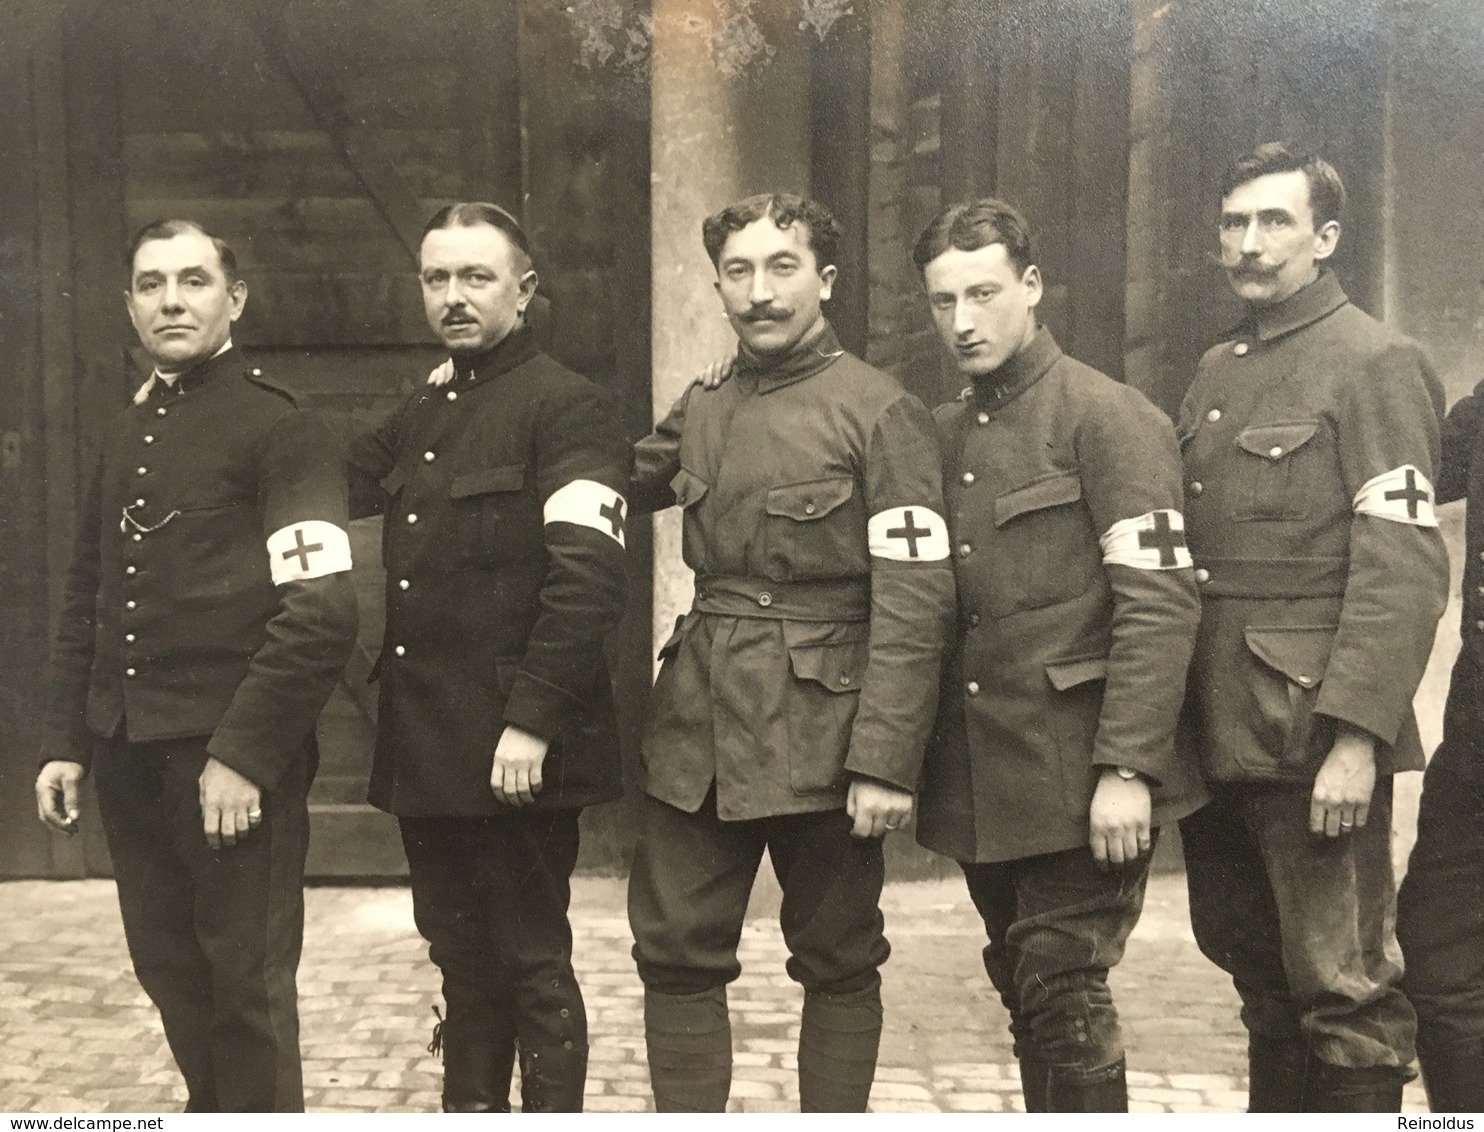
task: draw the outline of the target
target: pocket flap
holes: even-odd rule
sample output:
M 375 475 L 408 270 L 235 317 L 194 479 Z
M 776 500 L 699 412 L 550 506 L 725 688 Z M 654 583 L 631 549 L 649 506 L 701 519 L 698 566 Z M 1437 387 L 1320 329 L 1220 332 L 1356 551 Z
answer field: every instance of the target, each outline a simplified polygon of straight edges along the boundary
M 690 506 L 701 499 L 709 489 L 707 482 L 686 469 L 681 468 L 670 482 L 678 506 L 685 508 Z
M 1021 486 L 1002 493 L 995 499 L 994 522 L 997 528 L 1019 515 L 1042 509 L 1074 503 L 1083 498 L 1080 477 L 1074 472 L 1058 472 L 1048 474 Z
M 1249 427 L 1241 431 L 1236 438 L 1237 445 L 1250 454 L 1274 461 L 1285 457 L 1311 439 L 1315 434 L 1319 425 L 1318 420 L 1309 420 L 1276 423 Z
M 850 693 L 859 691 L 869 656 L 869 640 L 853 640 L 826 644 L 789 646 L 790 662 L 794 673 L 799 679 L 815 681 L 834 693 Z
M 663 662 L 677 653 L 684 635 L 684 629 L 689 615 L 683 614 L 677 617 L 674 629 L 671 635 L 660 648 L 657 654 L 657 660 Z
M 1250 651 L 1265 664 L 1306 689 L 1316 687 L 1322 682 L 1338 626 L 1248 627 L 1245 631 L 1245 638 Z
M 450 498 L 457 499 L 472 497 L 488 493 L 515 491 L 522 487 L 525 479 L 525 468 L 522 464 L 481 469 L 457 475 L 452 478 L 449 491 Z
M 766 511 L 769 515 L 785 517 L 798 521 L 811 521 L 823 518 L 847 502 L 854 492 L 854 481 L 850 478 L 832 478 L 782 486 L 769 490 L 766 503 Z
M 1107 678 L 1107 657 L 1087 657 L 1064 660 L 1047 663 L 1045 667 L 1046 674 L 1050 682 L 1057 691 L 1064 691 L 1082 684 Z

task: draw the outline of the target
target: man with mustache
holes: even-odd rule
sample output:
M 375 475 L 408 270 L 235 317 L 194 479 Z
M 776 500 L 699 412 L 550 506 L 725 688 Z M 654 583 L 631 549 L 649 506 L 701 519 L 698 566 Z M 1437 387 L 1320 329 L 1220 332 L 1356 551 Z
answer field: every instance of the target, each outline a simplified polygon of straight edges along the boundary
M 455 1112 L 509 1111 L 513 1060 L 519 1051 L 523 1111 L 582 1111 L 588 1051 L 585 1009 L 571 963 L 572 935 L 567 916 L 582 808 L 621 795 L 617 723 L 602 641 L 622 613 L 628 448 L 599 389 L 542 353 L 526 320 L 539 283 L 525 233 L 511 214 L 491 203 L 467 202 L 443 208 L 429 221 L 420 246 L 419 271 L 427 321 L 450 352 L 451 373 L 420 388 L 383 426 L 358 436 L 352 446 L 352 505 L 359 514 L 383 510 L 387 616 L 384 648 L 375 670 L 381 683 L 377 741 L 369 792 L 370 803 L 397 816 L 409 865 L 416 924 L 441 972 L 447 1012 L 434 1034 L 444 1061 L 443 1108 Z
M 951 651 L 920 791 L 918 841 L 958 861 L 987 932 L 984 965 L 1009 1014 L 1027 1112 L 1127 1111 L 1124 1044 L 1107 979 L 1139 917 L 1157 828 L 1192 812 L 1205 797 L 1195 760 L 1176 755 L 1174 734 L 1199 611 L 1184 531 L 1179 453 L 1171 423 L 1143 395 L 1067 357 L 1036 317 L 1044 286 L 1025 219 L 1003 201 L 988 199 L 947 208 L 923 232 L 913 253 L 941 339 L 970 383 L 958 400 L 936 410 L 959 598 L 959 631 Z
M 790 954 L 786 970 L 805 990 L 798 1054 L 799 1097 L 804 1111 L 864 1111 L 873 1080 L 882 1020 L 879 968 L 889 953 L 878 903 L 883 877 L 882 836 L 906 821 L 936 698 L 941 654 L 953 608 L 953 584 L 932 421 L 925 408 L 890 376 L 845 353 L 821 310 L 835 279 L 839 226 L 824 207 L 791 193 L 748 197 L 705 220 L 702 233 L 724 310 L 741 343 L 733 377 L 716 390 L 694 385 L 635 452 L 632 497 L 636 508 L 684 508 L 684 558 L 695 573 L 695 604 L 662 649 L 645 747 L 646 791 L 628 896 L 635 956 L 645 989 L 645 1035 L 656 1106 L 660 1111 L 723 1111 L 730 1091 L 731 1045 L 726 986 L 740 975 L 737 951 L 750 890 L 766 849 L 783 891 L 781 926 Z
M 1398 1111 L 1414 1050 L 1415 1014 L 1397 984 L 1403 968 L 1394 929 L 1395 890 L 1390 857 L 1392 775 L 1424 765 L 1412 703 L 1446 599 L 1449 566 L 1433 508 L 1443 390 L 1420 350 L 1352 305 L 1325 264 L 1339 241 L 1344 186 L 1328 162 L 1272 142 L 1235 161 L 1221 184 L 1221 264 L 1249 312 L 1231 338 L 1207 351 L 1181 408 L 1179 429 L 1185 460 L 1187 533 L 1204 604 L 1184 720 L 1214 800 L 1182 824 L 1193 928 L 1202 952 L 1233 976 L 1249 1035 L 1251 1111 Z
M 79 781 L 92 767 L 131 959 L 141 984 L 159 1009 L 165 1035 L 188 1088 L 187 1111 L 303 1111 L 295 981 L 304 921 L 302 878 L 309 832 L 306 796 L 317 763 L 314 726 L 353 648 L 356 629 L 343 459 L 330 431 L 297 397 L 241 357 L 230 336 L 248 296 L 231 247 L 188 220 L 162 220 L 142 228 L 130 245 L 127 310 L 155 371 L 104 435 L 99 467 L 83 506 L 54 649 L 48 742 L 36 789 L 41 819 L 70 834 L 77 830 Z

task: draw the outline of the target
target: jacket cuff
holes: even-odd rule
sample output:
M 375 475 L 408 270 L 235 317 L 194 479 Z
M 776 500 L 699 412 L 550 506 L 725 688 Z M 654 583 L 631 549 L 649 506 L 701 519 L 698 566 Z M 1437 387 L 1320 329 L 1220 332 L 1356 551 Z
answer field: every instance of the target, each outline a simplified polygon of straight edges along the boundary
M 273 791 L 294 752 L 276 750 L 259 735 L 233 729 L 218 728 L 209 741 L 206 748 L 209 755 L 248 779 L 262 791 Z
M 506 703 L 502 722 L 517 727 L 549 742 L 554 742 L 560 738 L 566 725 L 583 706 L 582 701 L 557 687 L 523 671 L 518 674 Z

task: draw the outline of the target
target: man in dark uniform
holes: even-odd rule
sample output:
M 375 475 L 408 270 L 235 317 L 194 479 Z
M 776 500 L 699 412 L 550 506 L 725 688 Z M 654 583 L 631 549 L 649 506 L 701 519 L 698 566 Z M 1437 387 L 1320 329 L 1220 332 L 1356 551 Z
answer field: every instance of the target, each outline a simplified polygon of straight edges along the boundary
M 1233 976 L 1249 1036 L 1252 1111 L 1397 1111 L 1414 1048 L 1415 1014 L 1397 985 L 1403 965 L 1394 932 L 1395 890 L 1390 855 L 1392 774 L 1423 767 L 1412 703 L 1446 598 L 1448 567 L 1432 504 L 1443 391 L 1420 350 L 1353 306 L 1323 264 L 1337 245 L 1343 190 L 1338 174 L 1323 160 L 1270 143 L 1236 161 L 1221 184 L 1220 253 L 1231 286 L 1249 307 L 1233 337 L 1207 351 L 1182 407 L 1179 426 L 1185 460 L 1188 536 L 1204 606 L 1184 715 L 1214 801 L 1182 824 L 1193 927 L 1202 952 Z
M 379 663 L 380 713 L 369 801 L 398 817 L 411 875 L 415 920 L 442 972 L 447 1015 L 434 1039 L 444 1054 L 443 1108 L 450 1111 L 508 1111 L 512 1060 L 518 1045 L 525 1111 L 581 1111 L 588 1058 L 584 1005 L 571 964 L 572 937 L 567 915 L 581 808 L 621 795 L 616 715 L 601 645 L 622 610 L 628 449 L 596 387 L 541 353 L 523 319 L 538 284 L 524 231 L 507 212 L 487 203 L 445 207 L 429 222 L 420 248 L 420 274 L 428 321 L 452 354 L 452 380 L 425 385 L 378 430 L 356 438 L 352 452 L 355 510 L 379 509 L 384 488 L 387 635 Z
M 633 489 L 636 507 L 684 507 L 684 559 L 696 573 L 695 605 L 663 648 L 645 749 L 646 793 L 629 896 L 655 1101 L 660 1111 L 722 1111 L 728 1099 L 732 1059 L 725 986 L 741 973 L 736 954 L 749 893 L 765 848 L 783 889 L 782 930 L 791 954 L 786 970 L 805 990 L 798 1056 L 800 1102 L 805 1111 L 864 1111 L 872 1084 L 882 1020 L 878 969 L 889 953 L 878 903 L 883 878 L 882 835 L 907 818 L 931 716 L 953 595 L 933 427 L 926 409 L 892 378 L 844 352 L 820 309 L 832 288 L 839 227 L 823 206 L 787 193 L 751 197 L 709 218 L 702 229 L 723 307 L 742 344 L 733 377 L 717 390 L 694 385 L 636 451 Z
M 1127 1111 L 1124 1050 L 1107 978 L 1139 916 L 1157 827 L 1191 812 L 1205 796 L 1194 761 L 1176 756 L 1173 737 L 1199 613 L 1190 559 L 1185 546 L 1179 455 L 1171 423 L 1143 395 L 1065 356 L 1035 317 L 1043 286 L 1025 219 L 1003 201 L 983 200 L 946 209 L 924 231 L 913 252 L 939 333 L 969 385 L 959 400 L 936 411 L 959 600 L 959 632 L 945 670 L 937 723 L 924 765 L 917 837 L 922 844 L 959 861 L 988 934 L 984 964 L 1010 1015 L 1027 1111 Z
M 42 820 L 69 833 L 76 831 L 78 783 L 92 766 L 130 952 L 139 980 L 160 1011 L 167 1039 L 188 1086 L 188 1111 L 303 1111 L 295 979 L 303 932 L 302 876 L 308 837 L 307 791 L 315 769 L 314 724 L 354 646 L 356 623 L 341 450 L 320 419 L 242 358 L 229 336 L 248 294 L 229 247 L 191 222 L 173 220 L 146 226 L 131 244 L 128 310 L 155 371 L 129 407 L 111 423 L 82 514 L 54 652 L 48 743 L 36 788 Z
M 1418 1015 L 1417 1052 L 1431 1108 L 1436 1112 L 1484 1112 L 1484 426 L 1484 387 L 1483 383 L 1451 409 L 1442 429 L 1442 466 L 1435 493 L 1439 504 L 1467 498 L 1462 606 L 1462 647 L 1454 667 L 1443 722 L 1443 741 L 1430 760 L 1425 773 L 1416 841 L 1398 899 L 1397 932 L 1406 964 L 1402 985 Z

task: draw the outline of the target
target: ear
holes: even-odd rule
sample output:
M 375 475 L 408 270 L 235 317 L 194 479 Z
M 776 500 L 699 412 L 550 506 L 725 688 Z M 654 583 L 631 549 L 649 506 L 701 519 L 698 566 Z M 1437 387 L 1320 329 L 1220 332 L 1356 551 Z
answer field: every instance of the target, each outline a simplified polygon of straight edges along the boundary
M 230 320 L 235 323 L 240 317 L 244 309 L 248 293 L 248 286 L 245 280 L 238 279 L 229 286 L 228 293 L 231 305 L 230 310 Z
M 1320 261 L 1329 258 L 1335 251 L 1341 232 L 1341 228 L 1338 220 L 1331 220 L 1320 227 L 1315 236 L 1315 260 Z
M 1021 278 L 1022 285 L 1026 290 L 1028 308 L 1034 308 L 1038 306 L 1044 292 L 1043 281 L 1037 265 L 1033 264 L 1027 267 Z
M 838 275 L 837 267 L 831 264 L 822 268 L 819 273 L 821 281 L 820 298 L 822 302 L 831 299 L 833 285 Z
M 518 285 L 518 291 L 517 312 L 523 315 L 536 292 L 539 281 L 538 273 L 533 268 L 522 275 Z

